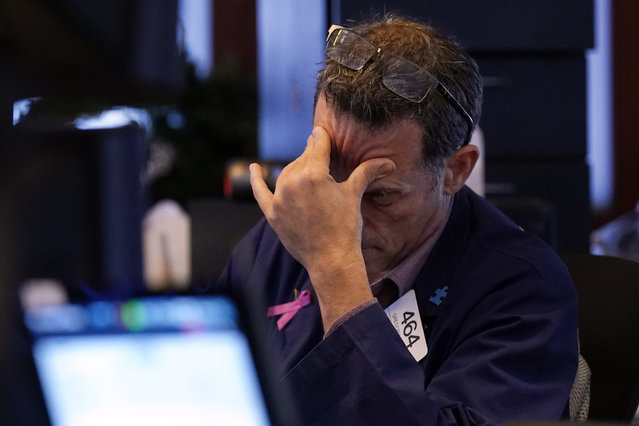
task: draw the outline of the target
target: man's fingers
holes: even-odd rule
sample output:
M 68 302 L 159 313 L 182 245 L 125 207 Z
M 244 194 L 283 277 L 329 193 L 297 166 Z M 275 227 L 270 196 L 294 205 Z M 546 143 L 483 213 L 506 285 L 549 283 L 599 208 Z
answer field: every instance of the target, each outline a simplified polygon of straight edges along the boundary
M 262 167 L 258 163 L 253 163 L 249 165 L 250 177 L 250 182 L 254 196 L 263 213 L 267 216 L 271 209 L 273 196 L 264 179 Z
M 387 158 L 374 158 L 366 161 L 360 164 L 351 174 L 347 181 L 355 193 L 360 197 L 362 196 L 370 184 L 375 181 L 394 172 L 396 167 L 395 163 L 391 160 Z

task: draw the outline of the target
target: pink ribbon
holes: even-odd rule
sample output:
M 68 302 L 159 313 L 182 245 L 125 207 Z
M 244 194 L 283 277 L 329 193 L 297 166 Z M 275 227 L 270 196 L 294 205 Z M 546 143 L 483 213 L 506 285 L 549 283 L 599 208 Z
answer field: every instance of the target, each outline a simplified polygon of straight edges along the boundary
M 304 290 L 299 294 L 298 298 L 291 302 L 275 305 L 268 308 L 267 313 L 267 317 L 282 315 L 277 321 L 277 326 L 278 330 L 282 330 L 286 325 L 295 315 L 300 309 L 310 304 L 311 300 L 311 296 L 310 291 Z

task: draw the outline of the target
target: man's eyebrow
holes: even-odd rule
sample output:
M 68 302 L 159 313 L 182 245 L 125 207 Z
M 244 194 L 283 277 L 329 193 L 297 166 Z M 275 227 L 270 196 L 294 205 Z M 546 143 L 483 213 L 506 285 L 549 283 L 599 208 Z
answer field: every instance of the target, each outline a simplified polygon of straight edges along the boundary
M 389 194 L 400 193 L 402 192 L 402 188 L 398 186 L 380 186 L 376 187 L 371 187 L 367 188 L 364 194 L 369 196 L 372 195 L 384 195 Z
M 366 192 L 384 192 L 388 193 L 395 192 L 400 192 L 402 188 L 395 186 L 380 186 L 376 187 L 368 188 Z

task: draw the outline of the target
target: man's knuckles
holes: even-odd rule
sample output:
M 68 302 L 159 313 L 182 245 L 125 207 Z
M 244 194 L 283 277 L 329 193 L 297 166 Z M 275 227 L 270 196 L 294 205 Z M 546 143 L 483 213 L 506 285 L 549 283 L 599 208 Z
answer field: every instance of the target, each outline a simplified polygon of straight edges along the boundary
M 290 193 L 296 194 L 301 191 L 307 191 L 311 189 L 319 187 L 323 185 L 329 184 L 334 182 L 330 175 L 324 170 L 313 167 L 306 167 L 293 174 L 289 174 L 285 179 L 278 180 L 278 184 L 277 189 L 282 195 L 286 195 Z

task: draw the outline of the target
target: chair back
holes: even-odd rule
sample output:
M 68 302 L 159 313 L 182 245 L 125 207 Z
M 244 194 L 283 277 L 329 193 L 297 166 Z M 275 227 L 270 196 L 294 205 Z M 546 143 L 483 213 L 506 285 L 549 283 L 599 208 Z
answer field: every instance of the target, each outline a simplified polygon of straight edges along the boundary
M 634 417 L 639 403 L 639 292 L 639 264 L 632 261 L 615 257 L 570 253 L 561 256 L 570 272 L 577 290 L 579 301 L 578 316 L 581 353 L 591 368 L 591 387 L 589 420 L 597 420 L 631 422 Z

